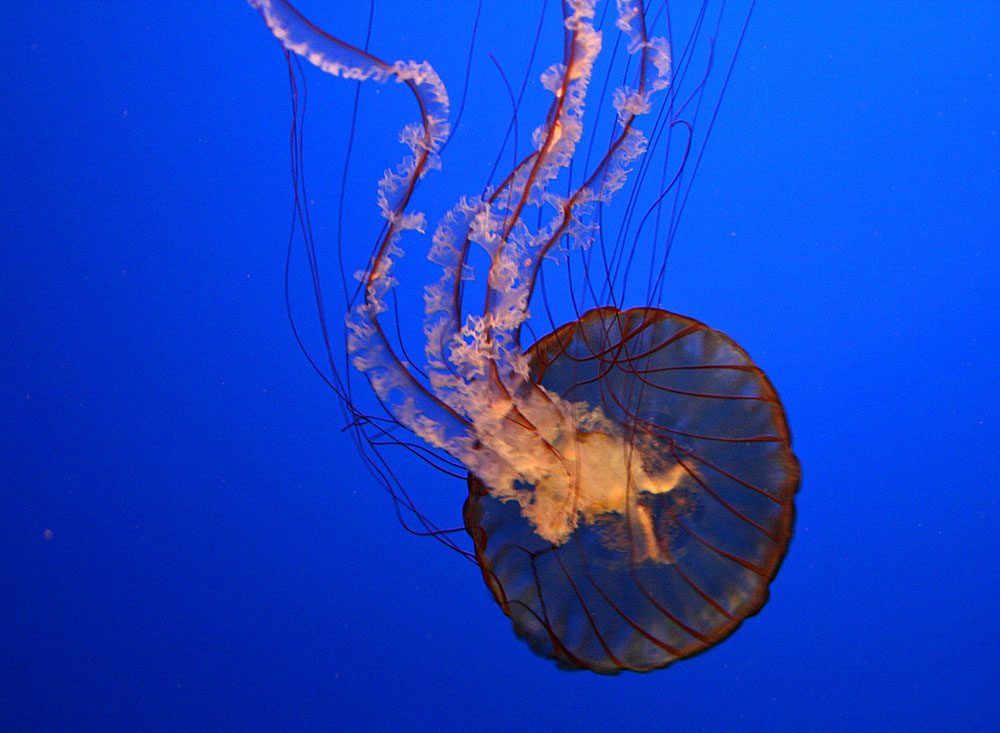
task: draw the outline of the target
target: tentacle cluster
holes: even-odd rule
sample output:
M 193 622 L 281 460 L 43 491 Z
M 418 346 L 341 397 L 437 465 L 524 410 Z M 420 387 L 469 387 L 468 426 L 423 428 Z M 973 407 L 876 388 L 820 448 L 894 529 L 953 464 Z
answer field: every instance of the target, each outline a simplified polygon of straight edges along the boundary
M 499 186 L 479 197 L 464 197 L 447 213 L 433 234 L 429 258 L 442 267 L 442 277 L 425 291 L 425 326 L 428 384 L 419 380 L 395 353 L 378 320 L 387 309 L 386 298 L 397 283 L 393 273 L 405 231 L 425 232 L 425 215 L 407 209 L 415 184 L 427 171 L 440 166 L 439 153 L 449 134 L 447 91 L 428 63 L 400 62 L 390 65 L 317 30 L 281 0 L 252 0 L 283 45 L 328 73 L 349 79 L 407 83 L 421 106 L 421 121 L 407 126 L 399 137 L 411 152 L 379 181 L 378 206 L 389 227 L 367 268 L 357 275 L 364 283 L 364 299 L 347 315 L 348 345 L 354 367 L 365 373 L 374 390 L 394 418 L 432 446 L 445 450 L 481 479 L 499 498 L 519 501 L 524 513 L 549 541 L 564 542 L 575 528 L 581 503 L 601 501 L 600 492 L 615 490 L 588 483 L 581 475 L 588 465 L 602 463 L 620 467 L 622 476 L 641 472 L 639 465 L 630 468 L 618 434 L 605 441 L 579 439 L 581 421 L 613 434 L 616 428 L 591 406 L 574 405 L 530 380 L 528 360 L 518 345 L 517 330 L 529 316 L 528 305 L 541 262 L 561 250 L 587 246 L 595 235 L 594 205 L 608 200 L 624 185 L 631 162 L 644 153 L 646 138 L 633 125 L 634 117 L 650 111 L 649 96 L 669 85 L 670 57 L 665 40 L 647 38 L 639 0 L 618 0 L 618 28 L 629 37 L 628 51 L 638 60 L 633 86 L 618 88 L 613 98 L 622 132 L 586 181 L 568 195 L 559 195 L 549 188 L 571 162 L 582 134 L 585 103 L 595 61 L 601 49 L 601 33 L 593 27 L 595 0 L 568 0 L 565 20 L 567 46 L 563 61 L 547 68 L 540 80 L 554 98 L 547 120 L 533 132 L 534 149 Z M 462 314 L 460 282 L 473 277 L 467 259 L 472 244 L 482 247 L 490 257 L 483 311 Z M 526 207 L 549 212 L 539 226 L 531 227 L 523 215 Z

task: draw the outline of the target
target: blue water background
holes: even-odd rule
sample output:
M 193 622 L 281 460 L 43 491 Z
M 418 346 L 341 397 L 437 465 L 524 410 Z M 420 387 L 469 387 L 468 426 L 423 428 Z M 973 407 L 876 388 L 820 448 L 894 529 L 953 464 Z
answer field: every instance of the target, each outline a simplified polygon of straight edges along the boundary
M 1000 285 L 1000 4 L 978 2 L 759 2 L 671 258 L 669 307 L 730 333 L 768 373 L 784 400 L 803 470 L 796 534 L 767 606 L 723 645 L 662 672 L 609 678 L 561 672 L 516 639 L 473 566 L 429 540 L 408 535 L 350 445 L 338 405 L 299 353 L 284 315 L 282 276 L 290 206 L 287 73 L 279 49 L 255 12 L 236 2 L 70 2 L 5 4 L 0 68 L 0 731 L 251 730 L 990 730 L 1000 712 L 997 602 L 1000 585 Z M 407 29 L 386 1 L 373 49 L 384 57 L 451 58 L 446 81 L 457 97 L 469 25 L 469 3 Z M 417 465 L 400 465 L 400 475 L 459 525 L 465 486 Z M 302 4 L 325 26 L 359 42 L 365 15 L 316 0 Z M 393 133 L 413 115 L 399 113 L 360 158 L 381 169 L 400 157 Z M 359 182 L 357 219 L 378 226 L 372 179 Z M 311 89 L 336 101 L 354 94 L 350 85 L 311 74 Z M 319 109 L 306 123 L 318 142 L 341 129 Z M 319 181 L 326 171 L 320 147 L 308 162 Z M 489 105 L 467 111 L 470 126 Z

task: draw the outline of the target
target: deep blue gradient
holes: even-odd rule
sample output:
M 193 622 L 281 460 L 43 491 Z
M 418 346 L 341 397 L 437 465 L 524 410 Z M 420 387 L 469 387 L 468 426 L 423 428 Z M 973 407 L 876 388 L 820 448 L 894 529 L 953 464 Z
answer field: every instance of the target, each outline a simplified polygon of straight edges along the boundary
M 352 448 L 337 404 L 298 351 L 284 313 L 282 276 L 291 201 L 287 72 L 276 42 L 245 2 L 73 2 L 5 4 L 0 87 L 0 731 L 230 730 L 988 730 L 998 713 L 997 589 L 1000 585 L 1000 396 L 1000 5 L 984 2 L 759 2 L 671 257 L 668 307 L 729 333 L 766 370 L 784 400 L 803 474 L 796 534 L 767 606 L 723 645 L 662 672 L 609 678 L 561 672 L 517 641 L 474 567 L 433 541 L 408 535 Z M 407 31 L 385 1 L 373 49 L 382 56 L 439 60 L 454 97 L 459 94 L 472 2 Z M 411 463 L 399 475 L 440 503 L 429 509 L 460 524 L 465 485 Z M 360 43 L 365 11 L 340 12 L 321 0 L 302 2 L 322 25 Z M 393 132 L 412 117 L 409 107 L 377 133 L 369 166 L 383 168 L 399 158 Z M 343 104 L 354 87 L 311 73 L 311 92 Z M 373 178 L 357 194 L 377 229 Z M 327 129 L 321 106 L 306 124 L 318 141 Z M 308 162 L 317 181 L 327 172 L 321 149 Z M 481 58 L 503 29 L 486 32 Z M 464 126 L 490 110 L 471 108 Z

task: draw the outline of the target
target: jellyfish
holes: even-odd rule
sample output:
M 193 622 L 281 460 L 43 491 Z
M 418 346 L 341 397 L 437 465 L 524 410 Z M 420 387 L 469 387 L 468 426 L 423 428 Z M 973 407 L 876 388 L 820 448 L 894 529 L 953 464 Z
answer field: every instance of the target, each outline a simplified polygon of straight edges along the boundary
M 703 2 L 685 44 L 676 44 L 670 7 L 625 0 L 598 9 L 597 0 L 563 0 L 561 23 L 564 51 L 539 75 L 549 108 L 536 122 L 529 147 L 488 183 L 477 182 L 445 208 L 430 236 L 426 215 L 412 206 L 423 178 L 442 166 L 453 125 L 449 92 L 429 62 L 386 62 L 317 28 L 285 0 L 251 0 L 291 60 L 296 54 L 330 75 L 357 82 L 404 85 L 415 100 L 418 118 L 398 136 L 409 153 L 378 182 L 375 204 L 383 222 L 373 246 L 347 249 L 361 261 L 357 289 L 344 311 L 346 357 L 377 397 L 380 415 L 360 409 L 348 378 L 335 366 L 330 325 L 338 316 L 325 304 L 314 259 L 319 258 L 297 179 L 296 204 L 307 245 L 321 331 L 332 371 L 327 379 L 340 397 L 360 448 L 399 506 L 415 515 L 425 531 L 460 550 L 455 534 L 428 521 L 393 475 L 385 446 L 403 447 L 467 483 L 462 519 L 473 550 L 462 550 L 478 567 L 494 599 L 532 651 L 562 667 L 606 674 L 655 670 L 714 646 L 762 608 L 791 538 L 799 471 L 781 401 L 766 375 L 730 337 L 697 321 L 662 308 L 666 259 L 690 182 L 691 147 L 716 44 Z M 423 287 L 422 358 L 405 350 L 397 321 L 416 308 L 398 303 L 398 267 L 405 250 L 424 252 L 438 273 Z M 566 294 L 554 305 L 552 280 L 567 279 Z M 692 71 L 699 41 L 709 60 Z M 511 124 L 524 121 L 514 91 Z M 665 25 L 671 39 L 652 31 Z M 560 307 L 570 315 L 556 323 Z M 594 83 L 598 66 L 605 82 Z

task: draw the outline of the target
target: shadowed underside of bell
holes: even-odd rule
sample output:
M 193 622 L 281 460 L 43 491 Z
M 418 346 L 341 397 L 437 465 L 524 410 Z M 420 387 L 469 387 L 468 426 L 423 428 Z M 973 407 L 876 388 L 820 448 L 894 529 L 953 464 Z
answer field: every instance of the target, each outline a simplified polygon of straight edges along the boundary
M 569 402 L 601 414 L 614 429 L 628 475 L 620 480 L 627 490 L 608 502 L 568 508 L 579 519 L 570 537 L 559 545 L 543 538 L 517 501 L 498 501 L 481 481 L 470 475 L 465 519 L 486 584 L 520 635 L 536 653 L 568 669 L 586 669 L 607 674 L 658 669 L 717 644 L 763 606 L 791 536 L 799 471 L 782 407 L 768 378 L 729 337 L 689 318 L 649 307 L 623 311 L 600 307 L 546 336 L 529 351 L 533 380 Z M 577 439 L 581 445 L 598 438 L 581 427 Z

